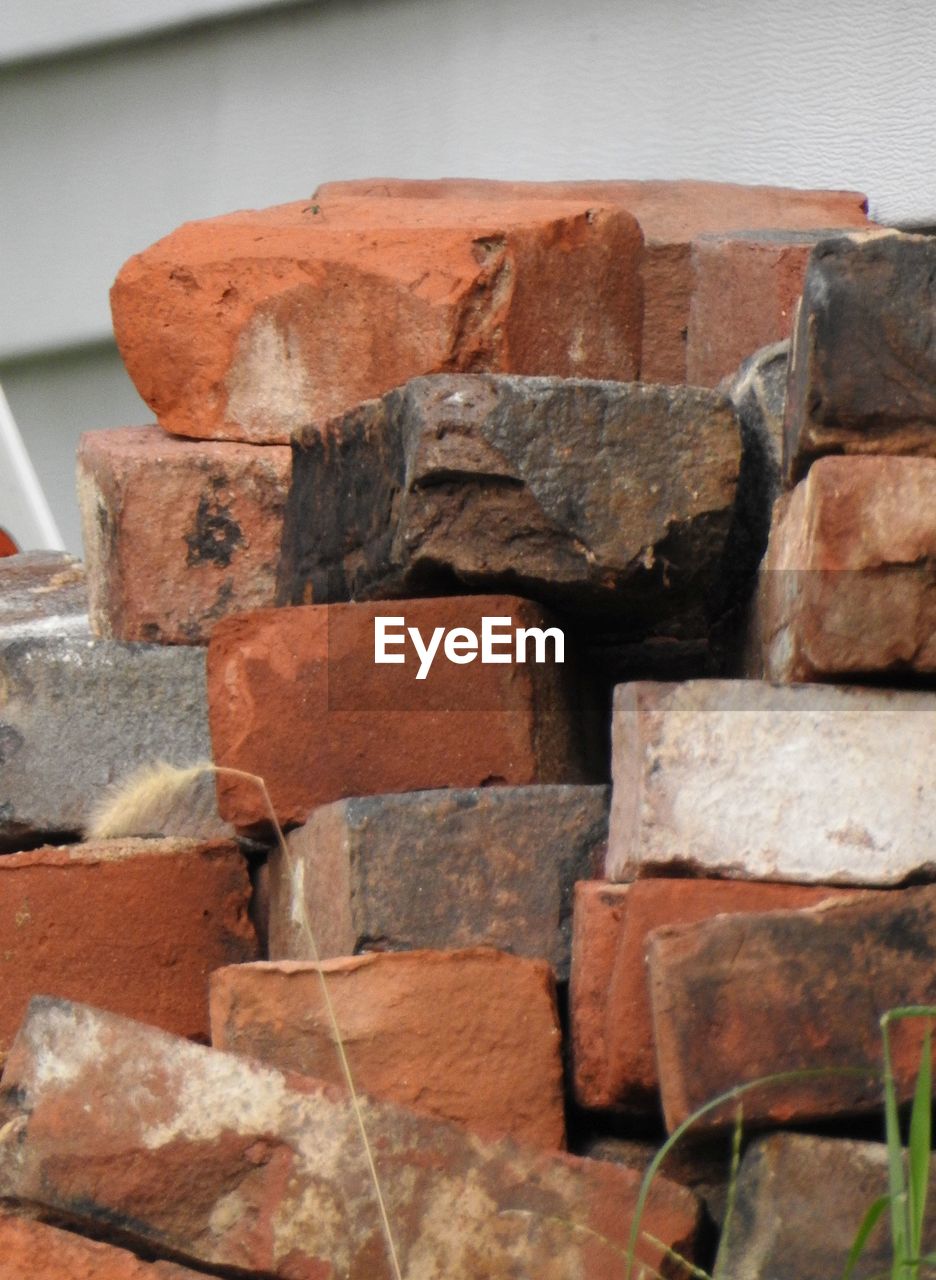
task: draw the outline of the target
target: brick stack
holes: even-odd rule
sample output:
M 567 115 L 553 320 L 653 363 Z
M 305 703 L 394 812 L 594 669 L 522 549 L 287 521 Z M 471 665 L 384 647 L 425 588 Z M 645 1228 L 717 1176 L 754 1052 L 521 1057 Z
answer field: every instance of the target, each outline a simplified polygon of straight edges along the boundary
M 878 1016 L 892 1005 L 934 1002 L 935 826 L 928 801 L 934 747 L 934 521 L 927 501 L 936 468 L 931 241 L 867 228 L 860 196 L 683 183 L 330 183 L 307 202 L 188 225 L 130 261 L 113 287 L 114 326 L 125 361 L 158 423 L 86 436 L 78 458 L 88 574 L 67 557 L 13 556 L 0 570 L 0 870 L 9 882 L 0 912 L 0 1241 L 11 1277 L 220 1275 L 365 1280 L 396 1276 L 330 1020 L 339 1024 L 405 1280 L 599 1280 L 618 1275 L 652 1147 L 716 1095 L 743 1085 L 748 1142 L 734 1226 L 718 1245 L 725 1274 L 822 1276 L 843 1265 L 852 1230 L 885 1181 L 886 1161 L 862 1118 L 880 1108 Z M 648 1197 L 637 1254 L 669 1276 L 713 1260 L 734 1104 L 708 1109 Z M 211 759 L 228 771 L 124 817 L 125 835 L 93 838 L 93 810 L 137 762 Z M 911 1091 L 922 1032 L 906 1023 L 893 1046 L 898 1089 Z M 796 1132 L 816 1122 L 840 1126 L 837 1139 Z M 882 1267 L 877 1236 L 864 1275 Z

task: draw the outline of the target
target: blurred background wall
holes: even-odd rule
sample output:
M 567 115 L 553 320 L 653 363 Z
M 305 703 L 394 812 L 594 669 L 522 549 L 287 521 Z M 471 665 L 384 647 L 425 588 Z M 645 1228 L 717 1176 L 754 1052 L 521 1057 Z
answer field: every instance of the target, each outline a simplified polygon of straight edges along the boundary
M 73 479 L 75 443 L 81 430 L 150 420 L 123 371 L 110 337 L 108 288 L 121 262 L 186 219 L 306 197 L 323 180 L 367 176 L 477 176 L 526 178 L 681 177 L 800 186 L 847 187 L 868 192 L 873 217 L 890 224 L 936 225 L 936 7 L 931 0 L 317 0 L 4 0 L 0 38 L 0 378 L 70 550 L 81 550 Z

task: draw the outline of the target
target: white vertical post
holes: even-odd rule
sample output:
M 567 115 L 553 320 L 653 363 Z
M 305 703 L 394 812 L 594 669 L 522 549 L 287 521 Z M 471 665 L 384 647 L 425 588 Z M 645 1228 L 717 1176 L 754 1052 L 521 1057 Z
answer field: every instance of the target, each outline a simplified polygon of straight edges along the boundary
M 1 386 L 0 387 L 0 527 L 5 528 L 22 550 L 64 550 L 64 543 L 20 434 Z

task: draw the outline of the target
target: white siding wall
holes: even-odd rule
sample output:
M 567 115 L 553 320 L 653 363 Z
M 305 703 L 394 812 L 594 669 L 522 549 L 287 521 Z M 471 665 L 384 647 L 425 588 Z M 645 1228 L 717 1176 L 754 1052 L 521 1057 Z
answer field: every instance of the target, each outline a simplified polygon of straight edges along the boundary
M 340 0 L 272 7 L 206 22 L 219 9 L 250 9 L 250 0 L 9 0 L 0 43 L 0 376 L 69 542 L 78 546 L 70 478 L 77 430 L 146 417 L 105 343 L 109 332 L 107 289 L 122 260 L 187 218 L 307 196 L 321 180 L 354 176 L 679 177 L 859 188 L 870 194 L 873 214 L 887 222 L 936 224 L 936 76 L 936 7 L 931 0 L 596 0 Z M 199 18 L 203 24 L 156 32 L 157 24 Z

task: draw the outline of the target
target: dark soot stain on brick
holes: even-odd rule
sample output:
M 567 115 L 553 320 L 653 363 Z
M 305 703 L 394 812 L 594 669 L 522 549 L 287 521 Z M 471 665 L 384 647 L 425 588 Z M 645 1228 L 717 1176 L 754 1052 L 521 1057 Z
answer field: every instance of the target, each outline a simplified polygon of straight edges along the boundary
M 203 495 L 199 500 L 194 529 L 184 537 L 188 547 L 187 564 L 191 566 L 213 562 L 221 567 L 228 567 L 234 553 L 244 540 L 241 528 L 231 515 L 227 507 Z

